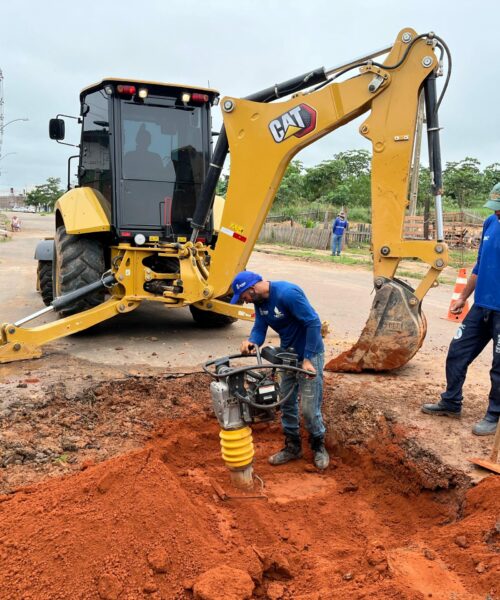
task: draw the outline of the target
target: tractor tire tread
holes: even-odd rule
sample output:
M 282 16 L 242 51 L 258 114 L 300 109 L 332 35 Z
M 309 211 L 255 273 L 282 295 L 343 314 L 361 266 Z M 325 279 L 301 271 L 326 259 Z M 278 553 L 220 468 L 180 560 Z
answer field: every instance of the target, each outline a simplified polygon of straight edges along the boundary
M 104 251 L 102 243 L 96 238 L 82 235 L 68 235 L 63 225 L 57 228 L 55 241 L 56 245 L 56 253 L 60 258 L 60 291 L 62 295 L 76 290 L 99 279 L 105 270 Z M 60 316 L 68 316 L 97 306 L 103 302 L 105 297 L 105 290 L 100 290 L 77 301 L 59 311 Z
M 38 261 L 37 272 L 39 284 L 40 292 L 43 301 L 46 306 L 50 305 L 54 298 L 53 290 L 52 269 L 52 261 L 42 261 Z

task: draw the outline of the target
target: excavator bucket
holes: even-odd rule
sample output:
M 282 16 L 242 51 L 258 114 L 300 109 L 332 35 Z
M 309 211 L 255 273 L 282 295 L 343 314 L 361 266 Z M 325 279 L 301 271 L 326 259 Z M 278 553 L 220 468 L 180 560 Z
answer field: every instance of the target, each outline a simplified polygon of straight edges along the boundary
M 425 337 L 427 328 L 426 321 L 421 309 L 421 301 L 413 294 L 414 290 L 408 285 L 400 280 L 377 277 L 375 284 L 376 293 L 368 320 L 357 343 L 349 350 L 330 360 L 324 368 L 329 371 L 341 372 L 384 371 L 398 368 L 406 364 L 415 354 L 421 346 Z

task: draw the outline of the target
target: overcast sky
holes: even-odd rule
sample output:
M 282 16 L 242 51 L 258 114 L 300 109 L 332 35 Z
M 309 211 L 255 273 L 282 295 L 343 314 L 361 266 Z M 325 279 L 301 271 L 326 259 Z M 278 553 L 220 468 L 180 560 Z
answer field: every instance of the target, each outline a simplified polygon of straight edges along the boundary
M 15 122 L 5 127 L 0 168 L 0 192 L 40 184 L 53 175 L 66 182 L 66 159 L 76 151 L 48 139 L 48 120 L 58 113 L 78 115 L 78 94 L 83 87 L 107 76 L 134 78 L 214 87 L 224 95 L 243 96 L 317 67 L 331 67 L 392 43 L 400 29 L 409 26 L 421 33 L 433 30 L 449 44 L 453 59 L 452 79 L 440 113 L 443 161 L 457 161 L 469 156 L 479 158 L 483 167 L 500 160 L 500 75 L 498 70 L 500 3 L 496 0 L 422 0 L 418 1 L 390 0 L 204 0 L 114 0 L 61 1 L 57 0 L 1 2 L 0 67 L 4 76 L 4 121 L 28 117 L 30 122 Z M 297 155 L 308 167 L 332 157 L 336 152 L 358 148 L 371 149 L 357 131 L 357 122 L 341 128 Z M 77 132 L 68 127 L 67 141 L 78 143 Z M 216 124 L 220 124 L 219 108 L 215 108 Z

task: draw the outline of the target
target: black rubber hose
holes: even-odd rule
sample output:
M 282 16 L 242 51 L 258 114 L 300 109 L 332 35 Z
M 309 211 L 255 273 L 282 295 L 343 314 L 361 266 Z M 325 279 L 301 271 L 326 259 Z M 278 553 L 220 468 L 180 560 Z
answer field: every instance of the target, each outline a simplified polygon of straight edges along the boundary
M 429 163 L 432 174 L 432 189 L 433 195 L 441 194 L 442 188 L 442 170 L 439 129 L 439 122 L 437 106 L 437 99 L 436 76 L 435 72 L 431 72 L 424 81 L 424 93 L 426 114 L 427 128 Z

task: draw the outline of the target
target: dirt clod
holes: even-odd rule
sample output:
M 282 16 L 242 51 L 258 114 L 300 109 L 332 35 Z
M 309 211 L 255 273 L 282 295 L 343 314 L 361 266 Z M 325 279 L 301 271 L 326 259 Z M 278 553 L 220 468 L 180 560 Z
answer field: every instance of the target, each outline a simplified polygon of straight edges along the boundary
M 169 558 L 168 554 L 164 549 L 160 548 L 156 548 L 147 555 L 147 559 L 148 563 L 154 572 L 160 574 L 168 572 L 169 566 Z
M 466 548 L 468 548 L 469 544 L 468 544 L 466 536 L 462 535 L 458 536 L 454 540 L 457 545 L 458 546 L 465 549 Z
M 285 592 L 285 589 L 283 585 L 277 582 L 271 582 L 268 586 L 266 592 L 268 600 L 281 600 Z
M 264 564 L 264 574 L 271 579 L 292 579 L 293 577 L 289 561 L 283 550 L 278 549 L 274 549 L 269 555 L 265 557 Z
M 99 597 L 103 600 L 117 600 L 121 593 L 123 588 L 123 585 L 115 575 L 106 573 L 99 577 L 98 586 L 98 591 Z
M 251 578 L 247 572 L 224 565 L 213 568 L 202 574 L 195 582 L 193 587 L 194 597 L 197 600 L 247 600 L 251 598 L 255 586 Z
M 151 594 L 157 591 L 158 591 L 158 587 L 154 580 L 152 579 L 151 579 L 147 581 L 146 582 L 143 587 L 143 591 L 148 594 Z

